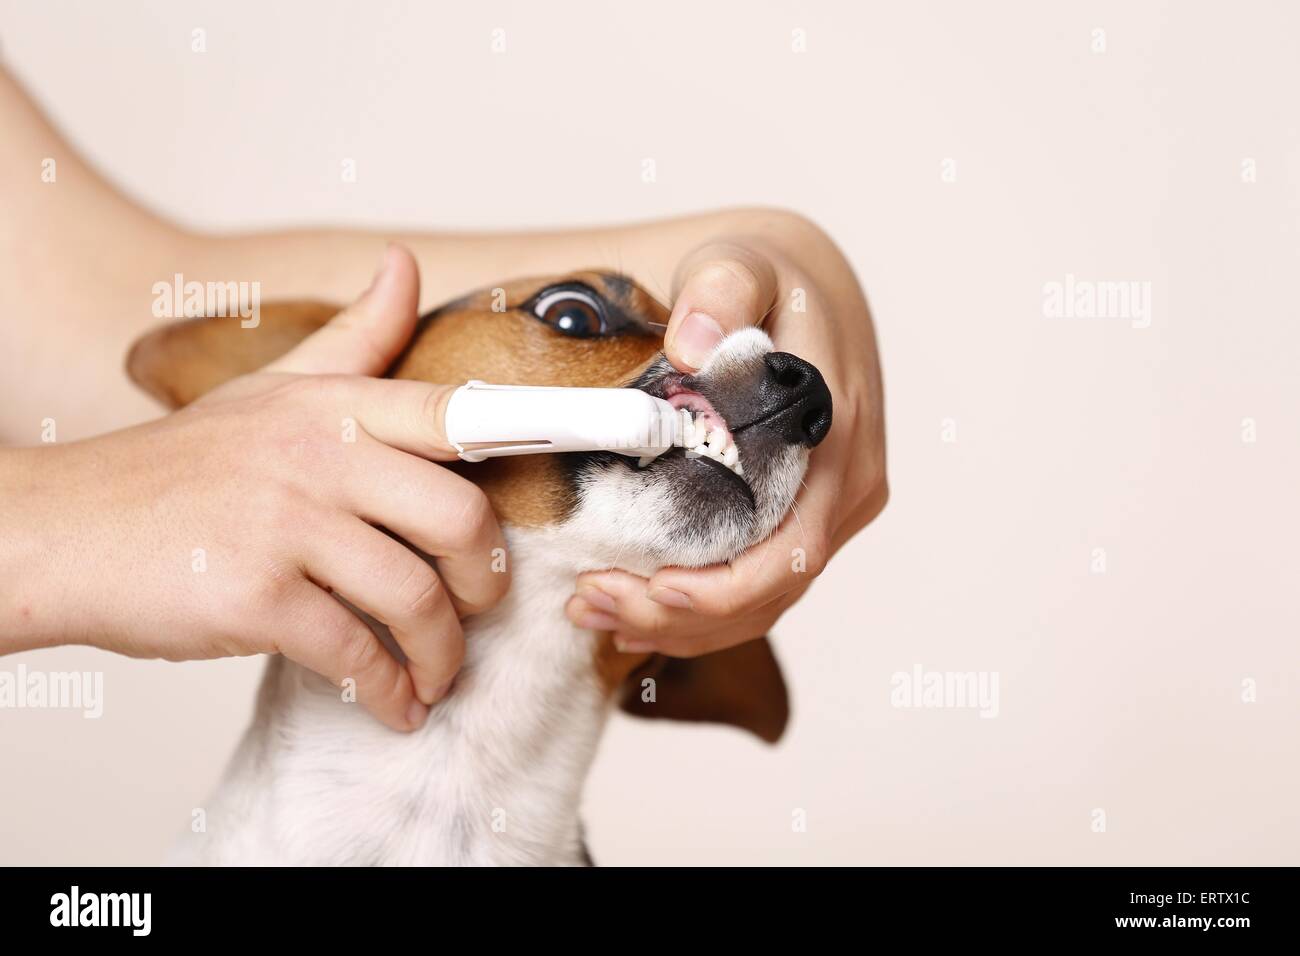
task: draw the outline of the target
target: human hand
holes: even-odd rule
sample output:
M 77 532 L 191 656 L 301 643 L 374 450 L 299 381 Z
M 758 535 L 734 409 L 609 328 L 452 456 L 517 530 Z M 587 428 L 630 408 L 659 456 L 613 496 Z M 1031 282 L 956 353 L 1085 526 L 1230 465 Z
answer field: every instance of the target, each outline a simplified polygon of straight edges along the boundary
M 406 731 L 422 724 L 430 705 L 445 693 L 464 656 L 460 617 L 493 606 L 508 589 L 509 577 L 492 558 L 505 541 L 485 495 L 474 484 L 430 462 L 456 458 L 443 433 L 443 411 L 454 387 L 365 377 L 382 373 L 408 340 L 416 320 L 419 275 L 408 251 L 391 246 L 371 287 L 358 301 L 265 370 L 230 381 L 179 412 L 148 424 L 66 446 L 6 450 L 0 474 L 8 500 L 24 504 L 0 517 L 7 541 L 0 553 L 0 631 L 9 650 L 60 643 L 86 643 L 135 656 L 180 660 L 279 652 L 331 680 L 355 679 L 358 700 L 389 726 Z M 388 626 L 408 659 L 403 667 L 364 622 L 334 598 L 336 594 Z M 381 525 L 436 559 L 437 569 L 376 527 Z
M 724 335 L 761 322 L 778 347 L 817 365 L 832 391 L 835 411 L 831 432 L 814 453 L 801 496 L 776 533 L 729 564 L 700 569 L 664 568 L 648 579 L 618 569 L 580 574 L 565 613 L 580 626 L 614 631 L 616 645 L 627 652 L 657 652 L 687 658 L 722 649 L 764 635 L 787 608 L 798 600 L 835 551 L 880 513 L 887 501 L 882 390 L 875 338 L 865 298 L 846 260 L 828 237 L 809 221 L 786 213 L 772 213 L 753 229 L 706 243 L 684 258 L 674 275 L 674 304 L 665 340 L 665 354 L 680 371 L 697 370 Z

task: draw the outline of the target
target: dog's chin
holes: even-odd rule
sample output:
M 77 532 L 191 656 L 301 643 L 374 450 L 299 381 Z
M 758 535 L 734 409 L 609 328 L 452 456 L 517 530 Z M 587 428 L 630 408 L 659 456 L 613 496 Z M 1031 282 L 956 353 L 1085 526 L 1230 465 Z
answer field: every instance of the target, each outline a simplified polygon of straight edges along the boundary
M 611 454 L 585 455 L 578 472 L 583 502 L 577 518 L 584 538 L 592 548 L 591 558 L 596 566 L 616 565 L 638 570 L 668 566 L 697 567 L 729 561 L 770 535 L 784 518 L 798 489 L 807 464 L 806 450 L 788 447 L 773 451 L 771 458 L 750 457 L 743 478 L 719 462 L 678 449 L 671 450 L 641 469 L 633 459 Z
M 716 460 L 674 448 L 641 470 L 631 462 L 643 487 L 660 489 L 664 503 L 656 535 L 657 543 L 655 558 L 661 563 L 685 566 L 697 566 L 729 560 L 764 535 L 758 524 L 759 510 L 750 486 L 746 480 Z

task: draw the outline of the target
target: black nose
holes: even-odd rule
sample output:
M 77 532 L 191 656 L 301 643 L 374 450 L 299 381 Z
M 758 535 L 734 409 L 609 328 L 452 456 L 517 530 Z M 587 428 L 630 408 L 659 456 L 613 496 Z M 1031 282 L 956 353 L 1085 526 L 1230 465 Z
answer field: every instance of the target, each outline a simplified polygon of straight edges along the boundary
M 822 441 L 828 432 L 832 422 L 832 401 L 831 394 L 820 372 L 811 364 L 789 353 L 773 352 L 765 356 L 766 373 L 759 386 L 756 424 L 774 431 L 786 442 L 814 447 Z

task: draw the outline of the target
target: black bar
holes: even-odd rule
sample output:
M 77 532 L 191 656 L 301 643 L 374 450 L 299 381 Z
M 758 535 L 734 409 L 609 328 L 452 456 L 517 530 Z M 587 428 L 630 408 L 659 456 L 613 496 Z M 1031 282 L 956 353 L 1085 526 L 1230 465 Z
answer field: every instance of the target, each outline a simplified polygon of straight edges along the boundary
M 591 943 L 606 938 L 611 926 L 596 933 L 597 924 L 612 919 L 614 930 L 654 945 L 674 945 L 685 938 L 763 939 L 779 926 L 823 934 L 842 931 L 863 944 L 910 934 L 924 943 L 1104 939 L 1179 946 L 1211 939 L 1218 947 L 1248 940 L 1294 939 L 1298 922 L 1294 868 L 980 869 L 614 869 L 532 870 L 182 869 L 42 868 L 1 870 L 0 921 L 5 941 L 59 942 L 74 933 L 78 942 L 244 942 L 271 939 L 337 944 L 346 938 L 374 942 L 394 931 L 441 946 L 469 931 L 489 945 L 516 930 L 558 944 L 566 934 Z M 80 916 L 118 916 L 117 926 L 52 925 L 69 922 L 75 885 Z M 143 934 L 144 897 L 126 898 L 116 894 L 148 894 L 148 935 Z

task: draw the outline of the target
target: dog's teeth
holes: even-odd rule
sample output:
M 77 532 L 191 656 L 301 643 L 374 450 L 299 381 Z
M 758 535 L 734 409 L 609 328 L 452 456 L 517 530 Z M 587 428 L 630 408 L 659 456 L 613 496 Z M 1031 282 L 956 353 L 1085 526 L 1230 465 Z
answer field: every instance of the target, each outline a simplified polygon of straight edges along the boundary
M 638 468 L 646 468 L 649 464 L 655 460 L 656 456 L 649 455 L 647 456 L 643 456 L 638 459 Z
M 687 408 L 681 408 L 679 414 L 677 444 L 683 447 L 686 457 L 706 457 L 719 463 L 741 477 L 744 473 L 739 458 L 739 450 L 734 440 L 723 427 L 709 428 L 702 413 L 698 414 Z M 655 456 L 645 456 L 638 460 L 638 467 L 645 467 L 655 460 Z

